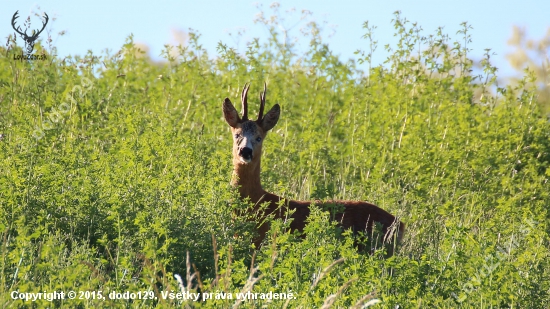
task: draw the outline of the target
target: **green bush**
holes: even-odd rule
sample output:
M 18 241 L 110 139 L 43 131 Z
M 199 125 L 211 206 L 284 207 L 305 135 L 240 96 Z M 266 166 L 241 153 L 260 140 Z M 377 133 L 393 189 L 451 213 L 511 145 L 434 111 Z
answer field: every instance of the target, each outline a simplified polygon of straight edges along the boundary
M 376 46 L 371 26 L 364 24 L 371 50 L 358 53 L 358 63 L 340 61 L 322 41 L 317 27 L 310 23 L 309 51 L 297 56 L 293 44 L 282 44 L 274 26 L 265 22 L 273 37 L 265 43 L 251 42 L 244 56 L 221 42 L 215 59 L 207 54 L 194 32 L 187 47 L 166 47 L 164 63 L 155 63 L 142 55 L 130 36 L 117 55 L 88 55 L 59 59 L 37 45 L 35 52 L 47 54 L 47 61 L 15 61 L 12 55 L 23 52 L 16 46 L 0 50 L 0 225 L 2 239 L 0 269 L 0 303 L 16 307 L 188 307 L 359 308 L 375 302 L 383 308 L 442 307 L 497 307 L 544 308 L 550 301 L 549 225 L 550 125 L 541 115 L 531 73 L 517 86 L 497 87 L 488 54 L 480 76 L 472 75 L 473 63 L 468 57 L 469 25 L 460 32 L 463 37 L 453 41 L 441 31 L 425 37 L 419 27 L 396 15 L 394 22 L 399 43 L 385 48 L 389 56 L 384 65 L 372 66 L 370 58 Z M 289 222 L 274 221 L 265 245 L 256 252 L 252 247 L 253 223 L 233 211 L 249 207 L 230 186 L 232 136 L 221 115 L 221 102 L 226 96 L 235 100 L 244 82 L 252 82 L 252 92 L 259 92 L 264 81 L 268 83 L 268 105 L 282 104 L 281 120 L 265 140 L 262 181 L 266 190 L 294 199 L 366 199 L 399 216 L 407 225 L 404 243 L 390 259 L 380 250 L 371 255 L 357 253 L 349 233 L 339 231 L 326 212 L 314 207 L 303 239 L 287 230 Z M 12 292 L 72 291 L 101 291 L 105 299 L 87 294 L 83 299 L 27 302 L 12 299 Z M 292 298 L 282 300 L 256 299 L 242 302 L 224 297 L 247 293 L 292 293 Z M 197 302 L 162 298 L 163 293 L 180 291 L 184 289 L 214 298 Z M 152 291 L 158 299 L 110 300 L 110 293 L 127 291 L 149 295 Z M 181 287 L 173 274 L 182 276 Z

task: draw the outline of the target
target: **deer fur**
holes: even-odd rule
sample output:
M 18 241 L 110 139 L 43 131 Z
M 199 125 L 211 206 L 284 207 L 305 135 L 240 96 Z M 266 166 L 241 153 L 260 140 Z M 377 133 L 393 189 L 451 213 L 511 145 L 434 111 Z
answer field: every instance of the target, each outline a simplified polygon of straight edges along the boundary
M 260 176 L 262 145 L 268 131 L 276 125 L 280 115 L 280 106 L 276 104 L 264 115 L 266 88 L 264 83 L 264 90 L 260 95 L 260 108 L 258 120 L 248 120 L 248 111 L 247 96 L 249 85 L 245 85 L 241 95 L 242 109 L 243 113 L 241 118 L 228 97 L 223 101 L 223 112 L 226 122 L 230 125 L 233 136 L 233 163 L 234 167 L 231 184 L 237 188 L 242 199 L 248 198 L 256 205 L 255 212 L 261 204 L 268 202 L 267 208 L 260 212 L 261 216 L 258 228 L 258 237 L 253 241 L 258 249 L 270 227 L 265 219 L 267 215 L 273 214 L 275 218 L 285 218 L 289 209 L 295 212 L 289 217 L 293 219 L 290 225 L 291 230 L 303 231 L 306 223 L 306 219 L 310 213 L 309 205 L 313 202 L 307 201 L 298 201 L 288 200 L 266 191 L 262 188 Z M 351 228 L 355 232 L 364 231 L 371 235 L 375 221 L 380 223 L 384 234 L 384 242 L 391 243 L 396 232 L 397 243 L 401 241 L 405 228 L 403 223 L 397 221 L 395 217 L 386 211 L 370 203 L 359 201 L 331 201 L 326 203 L 315 202 L 316 205 L 329 204 L 343 205 L 344 211 L 336 214 L 335 219 L 344 230 Z

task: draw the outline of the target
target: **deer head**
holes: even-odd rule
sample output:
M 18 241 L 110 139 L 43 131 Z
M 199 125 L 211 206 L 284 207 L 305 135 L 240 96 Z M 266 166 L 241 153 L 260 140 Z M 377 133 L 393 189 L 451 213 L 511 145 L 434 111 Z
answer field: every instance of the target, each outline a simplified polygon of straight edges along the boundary
M 238 113 L 228 97 L 225 99 L 223 105 L 223 112 L 226 122 L 230 125 L 233 136 L 233 151 L 234 163 L 244 165 L 254 162 L 259 162 L 262 144 L 267 132 L 275 126 L 280 116 L 280 107 L 277 103 L 263 116 L 265 106 L 266 86 L 264 82 L 264 89 L 260 96 L 260 108 L 257 120 L 253 121 L 248 119 L 248 113 L 247 96 L 249 88 L 249 84 L 245 84 L 241 94 L 242 110 L 242 117 L 239 117 Z
M 16 20 L 19 16 L 18 15 L 18 11 L 16 11 L 13 16 L 12 19 L 11 23 L 13 28 L 16 32 L 20 34 L 25 43 L 27 54 L 31 54 L 34 48 L 35 41 L 38 37 L 40 33 L 44 30 L 49 20 L 48 14 L 44 13 L 45 17 L 44 16 L 45 21 L 43 23 L 42 29 L 38 31 L 34 30 L 33 31 L 31 36 L 27 35 L 27 30 L 26 28 L 24 32 L 21 31 L 21 27 L 15 25 Z

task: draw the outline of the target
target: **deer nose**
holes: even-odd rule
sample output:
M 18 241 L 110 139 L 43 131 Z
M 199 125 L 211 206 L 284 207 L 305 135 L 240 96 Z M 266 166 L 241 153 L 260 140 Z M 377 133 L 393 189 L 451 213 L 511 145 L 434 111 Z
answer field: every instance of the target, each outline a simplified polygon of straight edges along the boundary
M 239 154 L 243 159 L 248 160 L 246 161 L 252 160 L 253 156 L 253 152 L 251 148 L 245 147 L 244 147 L 240 149 Z

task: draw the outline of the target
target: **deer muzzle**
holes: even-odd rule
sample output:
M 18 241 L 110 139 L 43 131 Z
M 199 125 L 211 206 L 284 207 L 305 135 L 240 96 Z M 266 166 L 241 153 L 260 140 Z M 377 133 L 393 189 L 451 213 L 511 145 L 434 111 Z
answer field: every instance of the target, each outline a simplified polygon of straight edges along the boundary
M 244 147 L 239 150 L 239 156 L 243 162 L 248 163 L 253 159 L 253 152 L 251 148 L 247 147 Z

